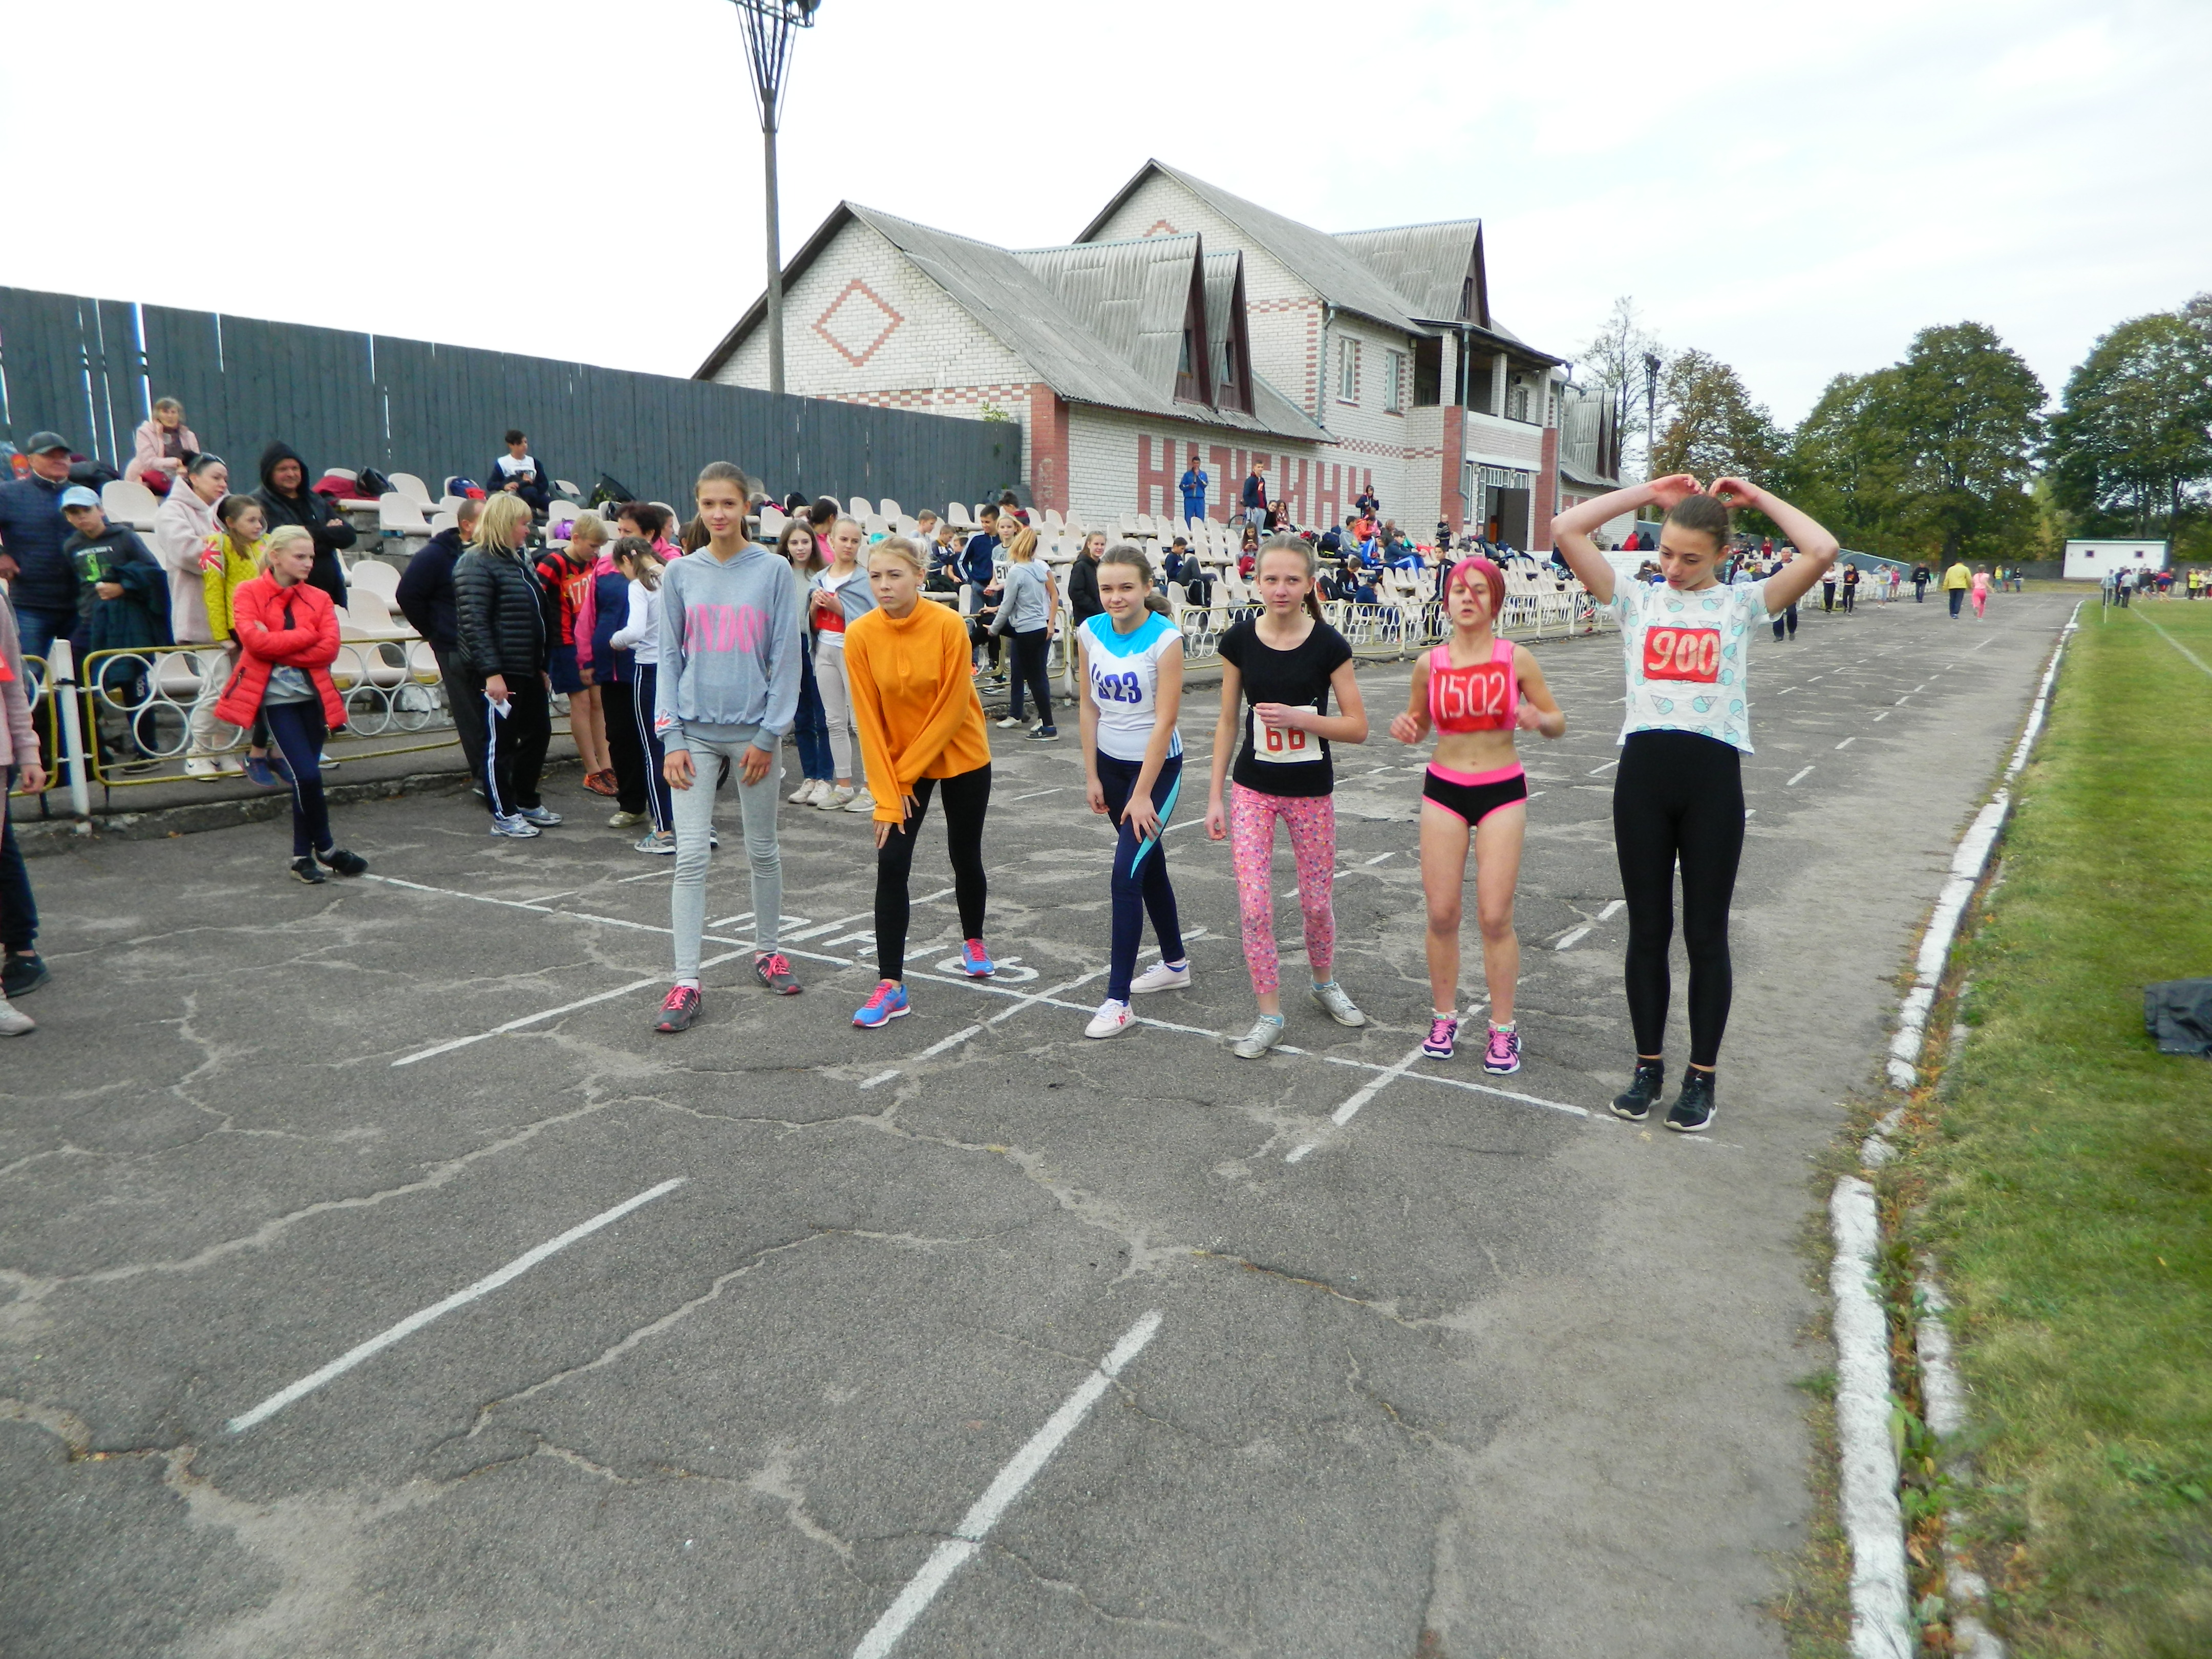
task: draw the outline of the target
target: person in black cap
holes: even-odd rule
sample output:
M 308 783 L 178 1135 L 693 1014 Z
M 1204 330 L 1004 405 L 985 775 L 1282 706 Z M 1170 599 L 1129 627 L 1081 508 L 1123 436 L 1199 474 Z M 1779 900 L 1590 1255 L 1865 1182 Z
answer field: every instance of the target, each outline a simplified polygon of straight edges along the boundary
M 0 579 L 6 579 L 20 629 L 21 653 L 45 659 L 55 638 L 68 639 L 77 624 L 77 573 L 61 549 L 73 532 L 63 516 L 60 496 L 69 487 L 72 456 L 68 441 L 54 432 L 34 432 L 24 447 L 31 466 L 28 475 L 0 486 Z

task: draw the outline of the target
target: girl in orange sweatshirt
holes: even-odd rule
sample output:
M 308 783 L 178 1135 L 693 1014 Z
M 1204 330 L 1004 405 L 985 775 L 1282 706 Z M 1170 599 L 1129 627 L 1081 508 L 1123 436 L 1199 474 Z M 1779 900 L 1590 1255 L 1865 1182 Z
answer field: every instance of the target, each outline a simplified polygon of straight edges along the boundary
M 982 711 L 969 669 L 970 648 L 965 627 L 951 609 L 923 597 L 923 556 L 910 541 L 894 535 L 868 550 L 869 581 L 877 608 L 851 621 L 843 644 L 854 718 L 872 790 L 878 860 L 874 927 L 881 982 L 853 1018 L 855 1025 L 873 1030 L 909 1012 L 902 957 L 909 919 L 908 880 L 915 840 L 933 789 L 941 793 L 963 934 L 962 967 L 972 978 L 989 977 L 995 969 L 981 938 L 988 889 L 981 843 L 991 786 L 990 753 Z

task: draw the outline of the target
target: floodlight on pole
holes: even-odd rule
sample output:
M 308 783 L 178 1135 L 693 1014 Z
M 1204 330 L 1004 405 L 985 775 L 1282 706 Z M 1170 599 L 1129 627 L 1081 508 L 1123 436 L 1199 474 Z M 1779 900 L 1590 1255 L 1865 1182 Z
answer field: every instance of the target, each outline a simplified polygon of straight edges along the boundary
M 793 29 L 811 27 L 820 0 L 733 0 L 744 33 L 752 76 L 751 84 L 762 125 L 764 149 L 768 337 L 769 390 L 781 393 L 785 388 L 777 150 L 777 135 L 782 97 L 790 60 Z
M 1648 480 L 1655 476 L 1654 461 L 1656 441 L 1656 391 L 1662 362 L 1656 353 L 1645 352 L 1643 359 L 1647 378 L 1647 439 L 1646 476 Z

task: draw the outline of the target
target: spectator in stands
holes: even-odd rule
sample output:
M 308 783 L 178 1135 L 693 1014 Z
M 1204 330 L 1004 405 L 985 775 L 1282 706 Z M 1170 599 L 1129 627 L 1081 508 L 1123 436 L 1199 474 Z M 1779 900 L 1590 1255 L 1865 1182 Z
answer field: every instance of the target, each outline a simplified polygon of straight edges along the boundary
M 1206 515 L 1206 497 L 1210 484 L 1210 476 L 1201 468 L 1200 451 L 1194 448 L 1190 451 L 1187 468 L 1179 483 L 1184 520 L 1204 520 Z
M 67 441 L 54 432 L 34 432 L 25 445 L 29 472 L 0 487 L 0 580 L 7 580 L 23 655 L 45 659 L 55 638 L 68 639 L 77 623 L 76 574 L 62 549 L 70 532 L 61 512 L 60 497 L 68 488 L 72 456 Z
M 1103 614 L 1104 608 L 1098 592 L 1098 562 L 1104 550 L 1107 537 L 1103 530 L 1087 532 L 1079 553 L 1069 567 L 1066 586 L 1068 605 L 1073 625 L 1078 627 L 1091 616 Z
M 349 878 L 366 872 L 367 861 L 334 843 L 320 775 L 320 754 L 330 729 L 344 726 L 347 710 L 328 670 L 340 651 L 336 606 L 310 579 L 318 551 L 309 531 L 288 524 L 261 541 L 257 556 L 259 572 L 232 594 L 232 622 L 241 654 L 217 712 L 234 725 L 266 725 L 282 750 L 292 794 L 293 854 L 289 873 L 309 885 L 324 884 L 325 868 Z
M 926 589 L 932 592 L 959 593 L 963 586 L 961 571 L 965 543 L 957 528 L 948 521 L 940 520 L 936 527 L 934 544 L 931 553 L 931 570 Z
M 1362 489 L 1355 501 L 1355 506 L 1358 514 L 1364 518 L 1372 518 L 1379 515 L 1380 503 L 1370 485 Z
M 1244 530 L 1238 560 L 1238 570 L 1240 576 L 1249 580 L 1252 576 L 1256 565 L 1259 548 L 1259 533 L 1257 529 L 1248 522 Z
M 265 527 L 264 510 L 258 496 L 234 494 L 224 496 L 216 507 L 217 530 L 204 547 L 200 559 L 203 598 L 211 640 L 226 649 L 220 667 L 210 662 L 204 672 L 200 699 L 218 698 L 237 669 L 241 648 L 236 636 L 232 603 L 236 592 L 259 574 Z M 266 790 L 286 787 L 288 781 L 270 764 L 265 724 L 253 720 L 244 771 L 249 781 Z M 186 773 L 210 781 L 222 772 L 204 770 L 196 772 L 188 761 Z M 215 670 L 211 679 L 205 669 Z
M 921 553 L 927 557 L 935 543 L 939 518 L 933 510 L 923 508 L 915 518 L 916 529 L 912 538 Z
M 1020 525 L 1026 526 L 1030 522 L 1029 514 L 1019 504 L 1014 491 L 1008 489 L 1002 491 L 999 505 L 1001 518 L 1010 516 Z
M 987 608 L 987 598 L 995 580 L 997 550 L 1001 544 L 999 507 L 986 504 L 980 516 L 981 529 L 968 542 L 962 574 L 971 596 L 969 615 L 978 616 Z M 1001 646 L 997 635 L 988 635 L 988 653 L 994 683 L 1003 684 L 1006 678 L 1001 669 Z M 1009 526 L 1008 538 L 1019 526 Z
M 1243 513 L 1249 530 L 1255 536 L 1265 529 L 1268 499 L 1264 472 L 1266 464 L 1263 459 L 1254 458 L 1242 491 Z
M 183 407 L 174 398 L 163 397 L 154 403 L 151 419 L 139 426 L 134 434 L 135 453 L 124 474 L 125 480 L 141 483 L 156 495 L 166 495 L 187 460 L 200 450 L 198 438 L 184 423 Z
M 483 504 L 465 499 L 455 510 L 455 526 L 434 533 L 410 561 L 397 586 L 396 600 L 404 617 L 431 647 L 468 771 L 472 778 L 482 779 L 484 757 L 485 717 L 481 699 L 463 694 L 464 671 L 459 656 L 453 589 L 453 569 L 471 538 Z
M 32 796 L 42 793 L 47 781 L 27 697 L 31 681 L 9 598 L 0 592 L 0 945 L 4 945 L 4 965 L 0 965 L 0 1036 L 19 1036 L 34 1029 L 34 1022 L 11 1006 L 11 1000 L 27 994 L 46 980 L 48 971 L 35 948 L 38 919 L 34 898 L 14 831 L 7 799 L 18 783 Z
M 509 429 L 505 434 L 506 453 L 495 459 L 486 476 L 490 491 L 515 494 L 532 507 L 533 514 L 542 516 L 549 511 L 550 497 L 550 480 L 529 451 L 526 434 L 520 429 Z
M 265 531 L 292 523 L 307 530 L 314 544 L 314 571 L 308 580 L 339 607 L 346 603 L 346 582 L 338 550 L 354 547 L 357 532 L 331 501 L 308 488 L 308 471 L 301 458 L 288 445 L 280 441 L 270 444 L 261 457 L 259 472 L 262 488 L 256 493 L 264 510 Z
M 178 645 L 210 645 L 214 640 L 207 616 L 200 564 L 201 554 L 219 527 L 214 508 L 228 494 L 228 465 L 220 457 L 203 453 L 188 462 L 180 477 L 184 487 L 170 490 L 155 517 L 154 548 L 169 584 L 168 616 L 173 639 Z M 238 775 L 241 766 L 223 750 L 233 735 L 215 715 L 215 703 L 220 691 L 217 654 L 194 652 L 184 659 L 200 675 L 200 690 L 190 714 L 191 739 L 185 763 L 186 776 L 207 779 Z
M 538 784 L 550 735 L 547 637 L 538 585 L 522 544 L 532 519 L 527 502 L 515 495 L 501 493 L 487 501 L 469 548 L 453 568 L 457 642 L 465 673 L 465 693 L 484 702 L 487 734 L 484 779 L 494 835 L 519 839 L 532 838 L 562 818 L 541 804 Z
M 132 530 L 107 524 L 98 494 L 85 486 L 72 486 L 62 497 L 63 511 L 74 532 L 63 549 L 78 574 L 80 623 L 73 640 L 79 657 L 78 682 L 85 687 L 105 764 L 137 769 L 151 763 L 151 750 L 143 740 L 150 711 L 144 709 L 149 661 L 144 655 L 125 655 L 88 665 L 86 659 L 96 653 L 141 653 L 170 643 L 167 582 L 159 562 Z M 118 759 L 100 720 L 106 714 L 127 730 L 130 750 Z
M 597 686 L 589 677 L 587 667 L 591 653 L 588 632 L 579 629 L 593 591 L 592 569 L 609 538 L 605 522 L 599 514 L 586 512 L 573 521 L 567 549 L 550 548 L 537 563 L 548 651 L 550 691 L 568 697 L 572 735 L 583 769 L 583 785 L 593 793 L 611 798 L 618 787 L 606 753 Z
M 1200 562 L 1189 550 L 1186 537 L 1178 536 L 1174 538 L 1164 562 L 1163 574 L 1167 582 L 1184 586 L 1188 603 L 1202 608 L 1208 602 L 1203 594 L 1206 586 L 1203 568 Z

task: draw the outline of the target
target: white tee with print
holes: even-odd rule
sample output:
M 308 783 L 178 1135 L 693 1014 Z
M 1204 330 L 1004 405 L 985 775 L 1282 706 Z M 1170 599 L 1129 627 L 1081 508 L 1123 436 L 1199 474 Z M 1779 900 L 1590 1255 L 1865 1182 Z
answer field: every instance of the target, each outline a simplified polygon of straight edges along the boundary
M 1768 620 L 1765 580 L 1744 585 L 1711 587 L 1684 593 L 1668 586 L 1618 585 L 1611 607 L 1620 624 L 1626 667 L 1627 698 L 1621 741 L 1636 730 L 1686 730 L 1752 753 L 1747 672 L 1750 631 Z

